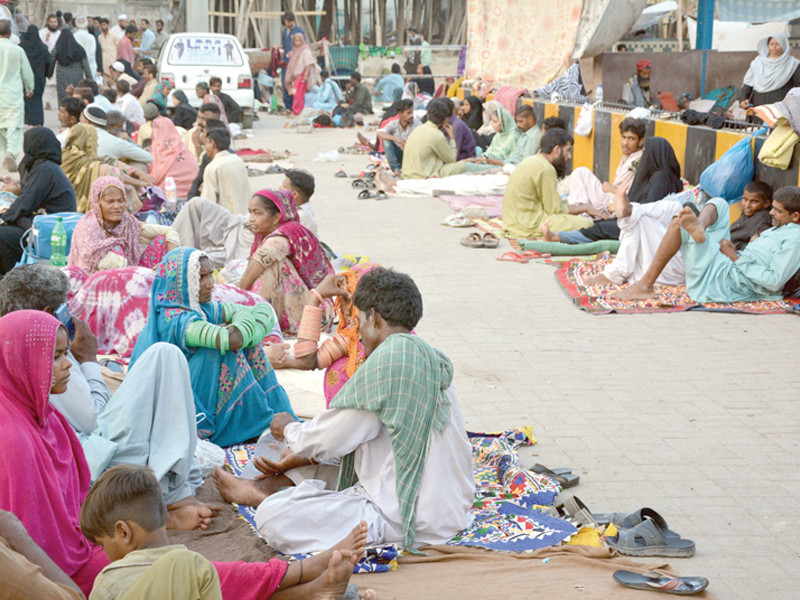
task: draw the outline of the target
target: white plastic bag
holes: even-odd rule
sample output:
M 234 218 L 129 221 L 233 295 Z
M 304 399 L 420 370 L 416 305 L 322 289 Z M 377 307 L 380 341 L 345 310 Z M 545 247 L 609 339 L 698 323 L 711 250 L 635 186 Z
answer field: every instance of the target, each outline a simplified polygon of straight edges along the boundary
M 195 456 L 198 460 L 200 464 L 203 478 L 210 476 L 213 472 L 216 466 L 223 466 L 225 462 L 225 452 L 222 448 L 207 440 L 203 439 L 198 439 L 195 452 Z
M 593 106 L 587 102 L 581 109 L 579 116 L 574 128 L 574 133 L 583 137 L 588 137 L 591 135 L 593 127 Z

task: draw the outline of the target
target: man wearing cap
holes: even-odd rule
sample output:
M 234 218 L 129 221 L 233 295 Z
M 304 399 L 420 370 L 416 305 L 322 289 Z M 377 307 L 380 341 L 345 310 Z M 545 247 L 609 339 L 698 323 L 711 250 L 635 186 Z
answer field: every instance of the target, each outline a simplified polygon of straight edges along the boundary
M 131 66 L 134 62 L 134 54 L 133 41 L 139 29 L 135 25 L 131 25 L 126 28 L 125 33 L 122 38 L 121 38 L 117 47 L 117 52 L 116 59 L 118 60 L 122 59 L 127 61 Z
M 648 108 L 652 105 L 650 87 L 651 62 L 648 60 L 640 60 L 637 64 L 637 73 L 626 82 L 623 88 L 622 97 L 623 101 L 632 106 Z
M 96 52 L 97 42 L 94 36 L 88 32 L 88 18 L 81 15 L 74 18 L 75 29 L 73 33 L 75 39 L 80 46 L 84 48 L 89 64 L 93 78 L 97 71 Z
M 127 15 L 121 13 L 118 17 L 118 24 L 111 28 L 111 32 L 121 40 L 124 36 L 129 23 Z
M 114 80 L 112 69 L 112 65 L 116 62 L 117 49 L 119 42 L 119 38 L 109 30 L 109 21 L 106 17 L 99 20 L 101 33 L 98 37 L 98 44 L 100 44 L 102 51 L 102 62 L 104 75 L 110 80 Z
M 105 130 L 107 123 L 105 111 L 95 104 L 91 104 L 84 109 L 81 118 L 82 123 L 94 126 L 97 132 L 98 147 L 97 154 L 101 160 L 110 158 L 139 163 L 148 164 L 153 161 L 152 155 L 135 144 L 112 135 Z
M 292 36 L 296 33 L 302 33 L 306 38 L 304 30 L 297 25 L 295 16 L 293 12 L 288 11 L 283 14 L 282 20 L 284 25 L 282 32 L 282 44 L 284 52 L 283 58 L 284 64 L 281 70 L 283 97 L 284 107 L 291 108 L 292 104 L 292 96 L 288 93 L 285 81 L 285 71 L 288 64 L 292 47 Z

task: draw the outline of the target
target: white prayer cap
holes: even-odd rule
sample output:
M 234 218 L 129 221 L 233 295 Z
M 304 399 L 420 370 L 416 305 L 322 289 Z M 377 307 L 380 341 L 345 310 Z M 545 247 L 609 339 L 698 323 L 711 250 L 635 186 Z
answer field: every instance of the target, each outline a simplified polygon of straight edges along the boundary
M 82 15 L 74 18 L 75 27 L 79 29 L 88 29 L 88 18 Z
M 112 68 L 116 71 L 121 73 L 125 72 L 125 67 L 122 62 L 118 61 L 116 61 L 112 64 Z
M 118 17 L 118 21 L 121 20 L 128 20 L 128 18 L 126 14 L 120 14 Z

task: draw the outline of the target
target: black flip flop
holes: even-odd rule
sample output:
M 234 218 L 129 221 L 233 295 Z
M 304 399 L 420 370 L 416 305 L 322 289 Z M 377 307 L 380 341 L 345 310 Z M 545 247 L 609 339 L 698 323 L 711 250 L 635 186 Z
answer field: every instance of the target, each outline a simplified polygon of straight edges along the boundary
M 562 489 L 570 488 L 578 485 L 580 481 L 580 476 L 572 473 L 569 469 L 564 469 L 552 470 L 538 463 L 528 470 L 548 477 L 557 481 L 562 487 Z
M 365 199 L 372 199 L 376 196 L 367 189 L 363 189 L 358 195 L 357 198 L 362 200 Z
M 645 574 L 641 574 L 625 570 L 618 570 L 613 573 L 614 580 L 627 587 L 640 590 L 656 591 L 679 595 L 689 595 L 696 594 L 706 589 L 710 583 L 706 577 L 673 577 L 657 571 L 651 571 Z

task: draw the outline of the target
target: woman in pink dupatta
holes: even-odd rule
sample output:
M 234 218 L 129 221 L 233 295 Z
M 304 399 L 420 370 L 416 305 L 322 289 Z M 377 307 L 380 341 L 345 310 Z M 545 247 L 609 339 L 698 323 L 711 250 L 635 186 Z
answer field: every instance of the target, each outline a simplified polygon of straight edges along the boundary
M 66 331 L 57 319 L 43 311 L 17 311 L 0 318 L 0 369 L 4 375 L 0 380 L 0 432 L 4 445 L 0 458 L 0 509 L 12 512 L 18 517 L 32 538 L 45 552 L 89 597 L 96 577 L 109 562 L 102 548 L 89 542 L 80 529 L 80 508 L 91 484 L 90 472 L 79 441 L 67 421 L 49 402 L 50 393 L 63 393 L 67 388 L 71 364 L 67 356 L 68 341 Z M 294 565 L 290 574 L 286 561 L 278 559 L 254 563 L 234 562 L 216 563 L 224 600 L 253 600 L 270 598 L 287 578 L 284 588 L 307 582 L 295 590 L 311 597 L 329 589 L 330 576 L 324 581 L 322 575 L 333 553 L 329 551 L 305 561 L 305 575 Z M 344 551 L 348 560 L 354 561 L 355 552 Z M 352 548 L 357 551 L 357 545 L 353 539 Z M 346 579 L 341 572 L 338 579 Z
M 167 252 L 180 245 L 180 238 L 172 228 L 167 226 L 143 223 L 126 211 L 123 183 L 115 177 L 105 176 L 97 179 L 92 185 L 90 196 L 90 210 L 80 219 L 73 233 L 68 265 L 78 267 L 88 274 L 107 269 L 114 269 L 136 266 L 154 268 Z M 110 207 L 105 211 L 109 214 L 104 214 L 103 206 Z
M 248 226 L 255 236 L 248 265 L 238 284 L 241 288 L 255 292 L 268 301 L 276 311 L 282 331 L 291 335 L 296 335 L 304 306 L 309 304 L 312 294 L 310 290 L 319 284 L 333 269 L 324 249 L 312 232 L 298 222 L 298 214 L 292 191 L 264 189 L 256 193 L 250 200 Z M 326 300 L 322 327 L 327 330 L 332 323 L 333 314 L 332 303 Z
M 156 185 L 164 189 L 166 177 L 171 177 L 175 180 L 177 197 L 186 198 L 198 171 L 197 161 L 183 142 L 180 134 L 170 119 L 160 116 L 152 121 L 151 145 L 150 150 L 154 160 L 148 167 L 149 174 L 155 179 Z
M 319 77 L 317 64 L 313 53 L 306 41 L 303 33 L 298 32 L 292 35 L 292 49 L 290 59 L 287 65 L 285 79 L 289 88 L 289 93 L 293 96 L 292 113 L 298 115 L 305 106 L 305 95 L 308 90 L 319 84 Z

